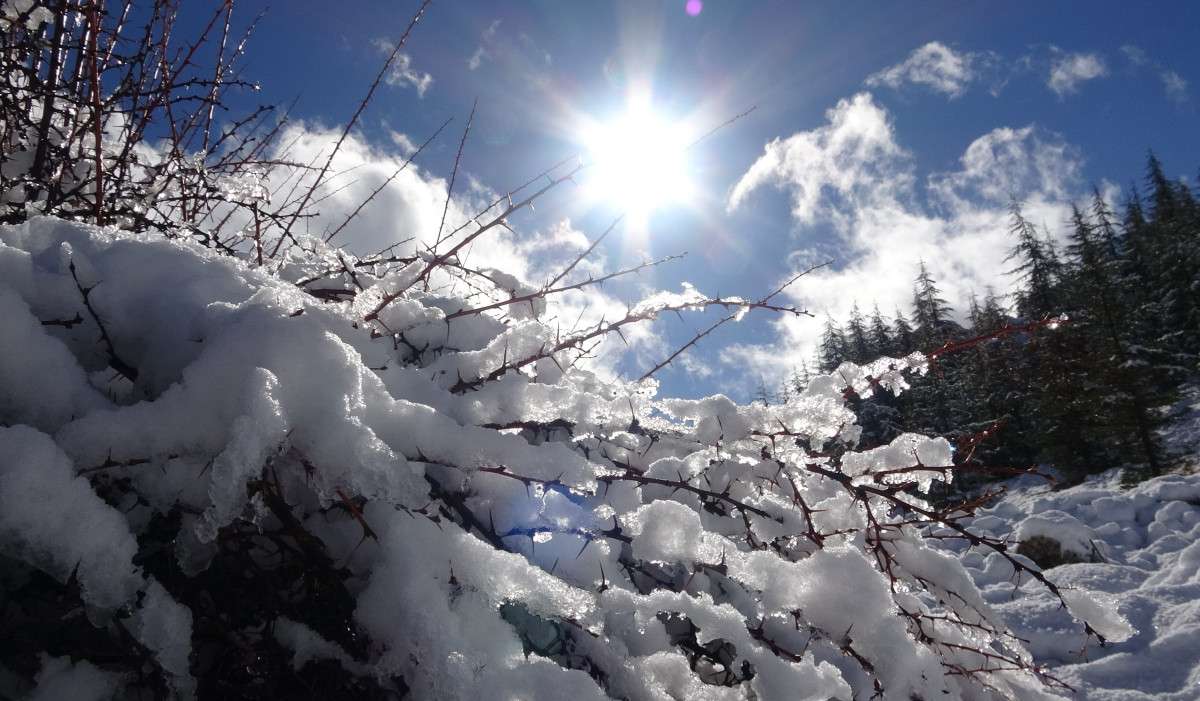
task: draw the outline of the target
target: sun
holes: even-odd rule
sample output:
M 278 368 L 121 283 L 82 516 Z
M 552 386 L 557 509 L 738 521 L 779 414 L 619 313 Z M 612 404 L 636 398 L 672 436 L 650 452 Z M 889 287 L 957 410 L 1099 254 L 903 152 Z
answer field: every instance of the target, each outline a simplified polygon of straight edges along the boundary
M 584 130 L 583 141 L 588 153 L 588 190 L 593 197 L 610 204 L 634 220 L 643 220 L 656 210 L 687 203 L 693 194 L 687 155 L 688 147 L 687 130 L 682 122 L 673 121 L 655 111 L 646 101 L 630 102 L 625 112 L 609 121 L 591 124 Z

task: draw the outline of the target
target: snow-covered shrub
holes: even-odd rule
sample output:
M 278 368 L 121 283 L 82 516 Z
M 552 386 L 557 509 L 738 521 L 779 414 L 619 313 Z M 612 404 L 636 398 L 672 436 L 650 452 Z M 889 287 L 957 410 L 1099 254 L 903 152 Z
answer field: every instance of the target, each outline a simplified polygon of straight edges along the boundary
M 710 304 L 702 295 L 646 301 L 621 319 L 562 334 L 534 317 L 508 317 L 502 291 L 482 300 L 437 282 L 446 272 L 428 255 L 382 265 L 310 244 L 313 254 L 290 253 L 280 274 L 182 240 L 38 218 L 0 229 L 0 549 L 4 554 L 5 630 L 24 630 L 24 649 L 5 648 L 6 667 L 29 680 L 85 679 L 132 694 L 269 696 L 321 681 L 328 696 L 376 694 L 420 698 L 596 698 L 1043 698 L 1056 687 L 990 609 L 957 559 L 935 545 L 947 537 L 990 548 L 1025 578 L 1042 576 L 997 539 L 972 534 L 958 522 L 969 512 L 935 508 L 920 493 L 953 475 L 952 449 L 944 439 L 905 435 L 885 447 L 859 451 L 848 395 L 903 390 L 905 372 L 924 367 L 922 356 L 840 368 L 782 406 L 740 406 L 720 395 L 701 400 L 658 398 L 653 383 L 603 380 L 576 365 L 592 339 L 663 311 Z M 1089 632 L 1120 629 L 1079 591 L 1056 591 L 1091 620 Z
M 581 166 L 554 169 L 496 200 L 444 236 L 363 258 L 339 250 L 293 226 L 325 192 L 326 175 L 378 78 L 320 167 L 304 167 L 291 195 L 272 200 L 269 170 L 294 166 L 263 149 L 282 126 L 261 114 L 224 126 L 210 116 L 241 44 L 228 35 L 230 3 L 222 3 L 196 46 L 222 46 L 209 73 L 166 46 L 175 4 L 155 1 L 144 39 L 123 42 L 116 17 L 92 3 L 3 0 L 3 219 L 0 246 L 0 695 L 40 698 L 289 698 L 674 699 L 1045 698 L 1062 689 L 993 613 L 959 562 L 937 545 L 954 540 L 993 551 L 1019 579 L 1036 579 L 1095 635 L 1127 635 L 1113 614 L 1077 590 L 1060 590 L 996 537 L 976 535 L 961 524 L 971 508 L 931 506 L 921 496 L 954 476 L 953 451 L 946 440 L 906 434 L 887 445 L 863 451 L 847 397 L 905 389 L 905 372 L 925 370 L 922 355 L 842 366 L 781 406 L 740 406 L 723 396 L 686 400 L 658 397 L 654 379 L 623 383 L 584 367 L 599 342 L 664 313 L 720 307 L 735 321 L 753 307 L 795 313 L 764 299 L 709 298 L 692 287 L 633 303 L 623 315 L 564 328 L 545 319 L 558 296 L 632 270 L 589 278 L 576 258 L 540 287 L 506 271 L 468 267 L 464 253 L 509 226 L 509 217 L 570 178 Z M 188 87 L 209 97 L 188 114 L 163 109 Z

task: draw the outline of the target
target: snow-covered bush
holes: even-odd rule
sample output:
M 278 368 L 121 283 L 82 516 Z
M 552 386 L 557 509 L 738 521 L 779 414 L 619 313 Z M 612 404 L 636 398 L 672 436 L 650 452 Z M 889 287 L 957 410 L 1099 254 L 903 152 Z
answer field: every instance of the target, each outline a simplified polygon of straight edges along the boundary
M 1046 698 L 1065 687 L 1035 664 L 940 542 L 959 541 L 995 552 L 1020 579 L 1037 579 L 1093 635 L 1120 639 L 1129 629 L 1080 590 L 1060 590 L 997 537 L 974 534 L 960 523 L 972 506 L 940 507 L 921 499 L 934 483 L 953 479 L 955 454 L 947 440 L 906 434 L 887 445 L 863 450 L 848 397 L 905 389 L 905 373 L 926 368 L 923 355 L 839 367 L 781 406 L 740 406 L 723 396 L 687 400 L 658 397 L 653 378 L 624 383 L 586 369 L 597 343 L 665 313 L 719 307 L 734 321 L 751 308 L 796 312 L 763 299 L 709 298 L 692 287 L 632 303 L 623 315 L 565 328 L 545 320 L 559 296 L 612 277 L 580 269 L 589 247 L 541 286 L 504 271 L 468 267 L 465 251 L 510 226 L 508 218 L 579 171 L 568 163 L 493 201 L 455 229 L 363 259 L 293 225 L 309 215 L 335 157 L 377 81 L 320 167 L 304 167 L 291 195 L 271 201 L 268 170 L 295 166 L 260 149 L 282 125 L 256 118 L 222 127 L 209 110 L 241 45 L 229 38 L 228 2 L 205 31 L 222 36 L 213 74 L 174 72 L 164 41 L 172 3 L 158 2 L 143 43 L 125 44 L 97 3 L 64 3 L 53 13 L 31 0 L 4 0 L 4 226 L 0 227 L 0 660 L 0 695 L 40 698 L 282 698 L 301 694 L 323 698 L 654 699 Z M 210 96 L 187 118 L 165 109 L 183 85 Z M 121 87 L 104 96 L 105 74 Z
M 504 319 L 504 308 L 460 315 L 481 305 L 437 285 L 414 284 L 430 260 L 371 266 L 340 253 L 344 266 L 320 278 L 322 257 L 293 254 L 279 275 L 188 242 L 39 218 L 0 230 L 0 545 L 6 557 L 4 628 L 23 631 L 25 647 L 5 665 L 32 678 L 44 653 L 92 659 L 77 672 L 58 661 L 48 680 L 69 673 L 147 693 L 224 694 L 222 683 L 280 691 L 307 665 L 344 680 L 339 692 L 364 688 L 422 698 L 561 698 L 564 688 L 580 697 L 645 699 L 702 698 L 1040 698 L 1055 686 L 993 614 L 957 560 L 930 544 L 946 536 L 993 548 L 1021 576 L 1041 578 L 1027 561 L 957 524 L 967 512 L 935 509 L 919 493 L 953 475 L 951 446 L 943 439 L 904 435 L 888 446 L 856 452 L 857 429 L 846 396 L 904 389 L 904 372 L 923 367 L 922 356 L 840 368 L 783 406 L 739 406 L 721 395 L 702 400 L 658 399 L 652 382 L 617 384 L 574 366 L 591 334 L 618 329 L 624 319 L 562 336 L 535 318 Z M 1123 634 L 1119 622 L 1072 590 L 1065 604 L 1089 616 L 1091 632 Z M 688 297 L 634 306 L 630 320 L 705 301 Z M 127 651 L 115 661 L 100 645 Z M 87 616 L 66 616 L 80 600 Z

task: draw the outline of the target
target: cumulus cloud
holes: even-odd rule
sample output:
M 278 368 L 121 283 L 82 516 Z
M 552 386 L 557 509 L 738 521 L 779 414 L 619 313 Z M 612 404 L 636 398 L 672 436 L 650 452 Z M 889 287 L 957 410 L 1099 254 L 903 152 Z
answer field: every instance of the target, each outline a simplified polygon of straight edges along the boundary
M 753 192 L 767 185 L 787 192 L 799 233 L 825 221 L 835 234 L 839 263 L 802 278 L 786 292 L 793 303 L 844 320 L 855 301 L 864 309 L 876 303 L 887 314 L 899 307 L 907 312 L 919 261 L 923 260 L 948 300 L 958 303 L 973 291 L 1007 292 L 1013 283 L 1003 262 L 1011 246 L 1008 206 L 1012 198 L 1023 200 L 1026 217 L 1062 239 L 1071 196 L 1082 188 L 1080 151 L 1035 127 L 993 129 L 969 144 L 955 169 L 919 180 L 912 160 L 897 140 L 889 115 L 866 93 L 842 101 L 827 113 L 827 124 L 768 144 L 764 153 L 735 186 L 729 200 L 730 210 L 741 206 Z M 813 355 L 821 324 L 809 318 L 779 318 L 775 323 L 778 338 L 770 345 L 740 345 L 725 357 L 778 378 Z M 813 250 L 799 249 L 792 254 L 797 269 L 816 259 Z
M 419 147 L 408 135 L 394 130 L 388 130 L 388 134 L 391 141 L 399 150 L 399 156 L 407 157 L 415 153 Z
M 975 67 L 979 55 L 968 52 L 957 52 L 944 44 L 934 41 L 926 44 L 913 51 L 905 61 L 882 70 L 868 77 L 865 84 L 872 87 L 885 86 L 897 89 L 909 83 L 924 86 L 953 98 L 961 97 L 969 84 L 978 77 Z
M 398 87 L 411 87 L 415 89 L 419 97 L 423 97 L 434 80 L 431 74 L 418 70 L 413 66 L 411 56 L 405 53 L 399 53 L 396 57 L 384 79 L 387 84 Z M 379 39 L 374 42 L 376 47 L 382 54 L 390 54 L 396 46 L 387 39 Z
M 729 211 L 736 209 L 751 192 L 767 184 L 786 184 L 791 197 L 792 215 L 800 225 L 838 216 L 845 210 L 840 203 L 861 201 L 865 197 L 874 197 L 883 187 L 904 188 L 907 170 L 899 166 L 908 156 L 898 144 L 888 115 L 868 93 L 860 93 L 852 98 L 841 100 L 837 106 L 827 111 L 828 124 L 810 131 L 797 133 L 786 139 L 776 139 L 765 145 L 764 152 L 732 189 L 727 205 Z
M 1106 64 L 1098 54 L 1092 53 L 1058 53 L 1051 63 L 1050 71 L 1047 80 L 1047 86 L 1061 97 L 1077 92 L 1081 83 L 1106 76 L 1108 72 Z
M 396 174 L 405 161 L 403 155 L 369 143 L 352 132 L 346 139 L 331 165 L 330 172 L 314 197 L 320 204 L 317 216 L 303 221 L 310 234 L 321 235 L 338 227 L 352 211 L 393 174 L 393 179 L 335 240 L 357 254 L 367 255 L 404 239 L 411 239 L 415 242 L 432 242 L 435 238 L 446 196 L 447 181 L 423 170 L 415 162 Z M 340 128 L 326 128 L 315 124 L 299 122 L 289 126 L 275 143 L 279 145 L 272 158 L 297 163 L 323 163 L 341 133 Z M 314 174 L 310 169 L 302 172 L 281 168 L 272 173 L 269 186 L 276 191 L 272 198 L 287 197 L 289 193 L 301 193 L 309 185 Z M 462 223 L 481 206 L 488 193 L 466 191 L 451 200 L 446 225 Z

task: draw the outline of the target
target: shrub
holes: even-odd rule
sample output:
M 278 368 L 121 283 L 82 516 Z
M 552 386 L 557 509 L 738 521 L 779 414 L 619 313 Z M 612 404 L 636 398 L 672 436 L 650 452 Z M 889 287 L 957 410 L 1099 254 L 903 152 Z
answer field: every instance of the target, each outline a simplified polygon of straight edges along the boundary
M 220 169 L 179 164 L 235 163 L 233 175 L 252 173 L 256 162 L 212 149 L 204 109 L 189 129 L 208 147 L 195 157 L 170 149 L 164 166 L 133 159 L 143 141 L 131 119 L 117 127 L 129 149 L 86 137 L 88 120 L 106 134 L 126 83 L 102 100 L 87 65 L 134 72 L 157 50 L 150 39 L 122 57 L 97 40 L 98 5 L 66 3 L 54 14 L 31 2 L 7 1 L 6 166 L 16 143 L 58 165 L 25 169 L 5 181 L 9 224 L 0 228 L 0 522 L 3 664 L 16 680 L 3 693 L 72 696 L 272 698 L 295 694 L 336 698 L 812 698 L 1038 698 L 1065 686 L 1040 668 L 984 601 L 960 563 L 935 545 L 948 537 L 995 550 L 1011 564 L 1016 580 L 1033 578 L 1059 595 L 1090 636 L 1123 639 L 1129 626 L 1078 591 L 1061 591 L 1002 542 L 973 534 L 961 524 L 972 505 L 930 506 L 921 495 L 955 474 L 950 443 L 906 433 L 884 447 L 862 451 L 848 398 L 905 389 L 905 373 L 926 368 L 924 355 L 841 366 L 780 406 L 740 406 L 720 395 L 698 400 L 659 398 L 653 377 L 630 383 L 600 377 L 581 365 L 598 341 L 667 312 L 723 307 L 730 322 L 755 307 L 798 313 L 771 301 L 708 297 L 691 288 L 634 303 L 623 316 L 564 330 L 544 320 L 559 294 L 598 282 L 575 270 L 585 251 L 543 287 L 468 265 L 460 254 L 583 166 L 565 165 L 498 199 L 428 251 L 409 246 L 362 259 L 290 228 L 323 182 L 273 210 L 258 198 L 222 195 Z M 75 57 L 55 70 L 80 77 L 51 89 L 31 58 L 49 44 Z M 167 96 L 189 83 L 179 72 L 166 71 Z M 219 232 L 221 222 L 242 221 L 234 236 Z

